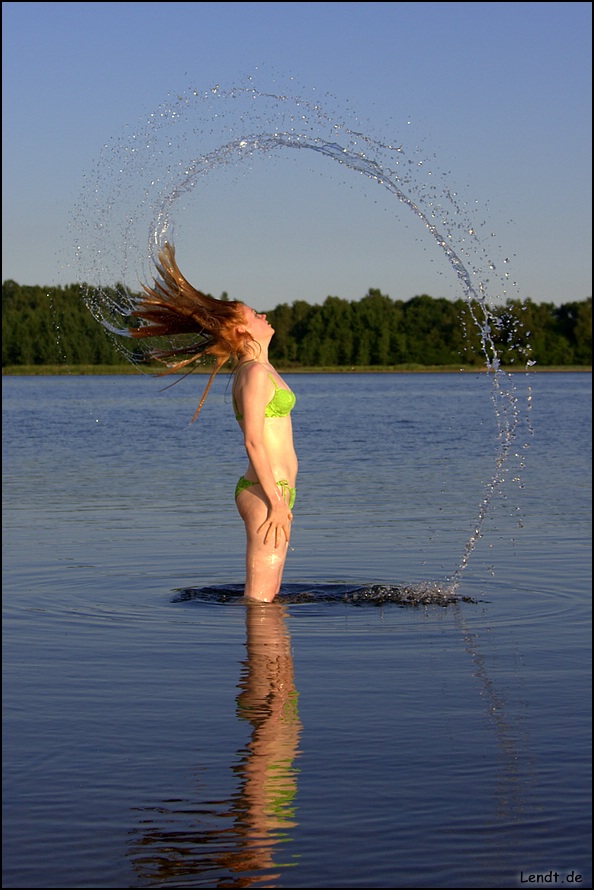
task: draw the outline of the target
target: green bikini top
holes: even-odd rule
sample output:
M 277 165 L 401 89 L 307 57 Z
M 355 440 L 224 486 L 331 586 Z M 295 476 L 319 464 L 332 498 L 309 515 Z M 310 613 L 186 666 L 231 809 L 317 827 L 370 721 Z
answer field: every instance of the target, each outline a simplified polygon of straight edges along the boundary
M 285 417 L 290 414 L 296 402 L 296 395 L 289 389 L 285 389 L 279 386 L 272 374 L 268 371 L 268 375 L 275 387 L 275 394 L 266 406 L 265 411 L 265 418 L 278 417 Z M 243 415 L 239 412 L 235 398 L 233 396 L 233 404 L 235 416 L 238 421 L 243 420 Z

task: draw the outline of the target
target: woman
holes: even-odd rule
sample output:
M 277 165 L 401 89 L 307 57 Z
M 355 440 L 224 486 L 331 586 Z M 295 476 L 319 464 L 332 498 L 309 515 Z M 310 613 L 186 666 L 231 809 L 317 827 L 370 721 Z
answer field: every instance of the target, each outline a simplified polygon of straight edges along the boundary
M 198 291 L 182 276 L 177 265 L 173 245 L 166 244 L 159 254 L 158 272 L 162 278 L 154 280 L 154 287 L 143 286 L 144 293 L 131 314 L 145 322 L 142 326 L 129 328 L 131 336 L 138 338 L 165 336 L 194 335 L 191 342 L 164 349 L 153 349 L 148 357 L 168 364 L 167 374 L 176 372 L 207 356 L 214 357 L 215 364 L 193 420 L 198 416 L 216 374 L 227 361 L 234 361 L 233 403 L 235 415 L 242 430 L 249 465 L 236 486 L 235 497 L 238 510 L 245 524 L 247 543 L 245 596 L 251 600 L 270 603 L 279 592 L 290 539 L 297 469 L 290 413 L 295 403 L 295 396 L 269 362 L 268 350 L 274 331 L 264 315 L 238 301 L 219 301 Z

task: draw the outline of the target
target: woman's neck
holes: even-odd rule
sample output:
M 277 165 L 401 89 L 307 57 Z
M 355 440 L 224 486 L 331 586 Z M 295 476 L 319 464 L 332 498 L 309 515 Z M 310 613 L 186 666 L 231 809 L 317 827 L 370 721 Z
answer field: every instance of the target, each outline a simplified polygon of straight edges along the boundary
M 265 365 L 270 364 L 268 356 L 268 349 L 267 345 L 259 344 L 260 349 L 256 351 L 250 348 L 241 355 L 239 359 L 239 364 L 243 364 L 247 362 L 257 362 Z

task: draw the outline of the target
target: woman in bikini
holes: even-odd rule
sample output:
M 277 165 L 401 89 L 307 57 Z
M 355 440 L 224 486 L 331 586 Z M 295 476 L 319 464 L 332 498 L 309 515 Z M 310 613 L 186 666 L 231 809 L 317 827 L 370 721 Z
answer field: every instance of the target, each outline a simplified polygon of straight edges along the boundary
M 217 372 L 229 361 L 234 362 L 233 403 L 235 415 L 242 430 L 249 465 L 235 487 L 235 501 L 246 528 L 246 578 L 244 595 L 251 600 L 270 603 L 279 592 L 290 539 L 297 471 L 297 459 L 294 448 L 290 413 L 295 403 L 295 396 L 269 362 L 268 350 L 274 331 L 265 316 L 239 301 L 221 301 L 197 291 L 182 275 L 177 265 L 173 245 L 166 244 L 160 252 L 157 267 L 160 277 L 154 279 L 153 287 L 143 286 L 144 294 L 140 296 L 131 314 L 145 323 L 129 329 L 131 337 L 185 337 L 185 343 L 151 350 L 147 357 L 168 364 L 167 374 L 176 372 L 208 356 L 214 358 L 214 367 L 192 421 L 198 416 Z

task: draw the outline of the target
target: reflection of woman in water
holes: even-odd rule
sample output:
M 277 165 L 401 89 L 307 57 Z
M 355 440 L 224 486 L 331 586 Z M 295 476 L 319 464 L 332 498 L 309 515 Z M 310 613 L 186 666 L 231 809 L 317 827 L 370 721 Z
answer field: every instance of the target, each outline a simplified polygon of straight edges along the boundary
M 235 494 L 236 505 L 245 525 L 247 543 L 245 597 L 264 602 L 272 601 L 280 589 L 290 537 L 296 491 L 297 459 L 294 448 L 290 413 L 296 398 L 268 360 L 268 348 L 274 332 L 266 317 L 241 302 L 217 300 L 198 291 L 183 277 L 177 265 L 173 246 L 166 244 L 159 254 L 158 271 L 160 275 L 138 300 L 132 315 L 146 322 L 139 327 L 130 328 L 130 334 L 137 338 L 193 335 L 182 344 L 151 350 L 150 357 L 169 364 L 168 373 L 176 372 L 205 357 L 214 358 L 214 367 L 193 420 L 198 416 L 216 374 L 228 360 L 234 364 L 233 402 L 235 415 L 243 432 L 249 466 L 237 483 Z
M 245 887 L 278 878 L 279 865 L 274 860 L 275 845 L 289 839 L 288 830 L 295 826 L 295 800 L 298 772 L 294 766 L 301 728 L 297 708 L 298 694 L 296 690 L 290 640 L 285 621 L 285 607 L 279 603 L 266 604 L 248 603 L 246 608 L 247 654 L 240 677 L 237 714 L 252 724 L 251 739 L 239 753 L 239 761 L 233 768 L 239 779 L 238 789 L 222 814 L 219 808 L 210 813 L 205 801 L 181 801 L 179 813 L 172 809 L 170 802 L 158 804 L 151 813 L 143 807 L 141 835 L 131 848 L 132 864 L 141 879 L 160 884 L 192 878 L 203 886 Z M 187 823 L 190 814 L 197 812 L 208 827 Z M 210 827 L 213 820 L 220 820 L 220 829 Z M 288 853 L 283 845 L 285 861 Z
M 295 687 L 290 641 L 284 622 L 284 608 L 280 604 L 268 605 L 253 603 L 247 607 L 247 658 L 240 685 L 242 691 L 238 697 L 238 715 L 250 721 L 253 727 L 253 733 L 245 754 L 236 768 L 241 777 L 241 788 L 235 808 L 238 818 L 237 825 L 246 831 L 246 838 L 262 839 L 279 830 L 294 825 L 294 798 L 297 788 L 297 775 L 292 765 L 297 752 L 297 742 L 301 724 L 298 715 L 298 694 Z M 264 851 L 260 845 L 253 853 L 261 861 Z
M 298 695 L 295 686 L 290 640 L 284 620 L 285 607 L 278 603 L 268 604 L 250 603 L 246 610 L 247 634 L 247 658 L 243 666 L 237 705 L 238 716 L 249 721 L 253 727 L 251 737 L 234 769 L 239 778 L 239 790 L 233 801 L 234 832 L 240 839 L 236 849 L 225 858 L 225 863 L 232 871 L 241 875 L 231 886 L 246 886 L 251 883 L 249 871 L 279 868 L 274 859 L 275 845 L 290 838 L 288 830 L 297 824 L 295 817 L 295 799 L 298 773 L 294 766 L 301 726 L 298 714 Z M 277 879 L 281 875 L 266 873 L 266 880 Z M 253 879 L 261 883 L 261 875 Z

